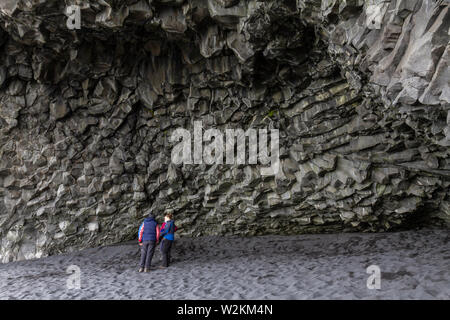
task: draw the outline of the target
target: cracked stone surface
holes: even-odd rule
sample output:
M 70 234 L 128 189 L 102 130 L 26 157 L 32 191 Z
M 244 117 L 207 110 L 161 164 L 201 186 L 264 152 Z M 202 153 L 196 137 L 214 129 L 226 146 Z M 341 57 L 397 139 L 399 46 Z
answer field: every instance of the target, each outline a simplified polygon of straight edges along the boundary
M 121 0 L 111 1 L 2 0 L 0 10 L 0 262 L 35 258 L 134 239 L 138 224 L 149 209 L 160 219 L 166 211 L 174 212 L 183 236 L 290 234 L 357 231 L 374 232 L 393 230 L 424 221 L 446 227 L 450 226 L 450 79 L 449 58 L 450 4 L 444 0 L 299 0 L 295 1 L 215 0 Z M 180 127 L 192 130 L 194 122 L 201 120 L 205 128 L 271 128 L 280 130 L 281 172 L 275 176 L 261 176 L 261 165 L 174 165 L 171 161 L 171 132 Z M 68 30 L 66 11 L 68 5 L 80 5 L 81 30 Z

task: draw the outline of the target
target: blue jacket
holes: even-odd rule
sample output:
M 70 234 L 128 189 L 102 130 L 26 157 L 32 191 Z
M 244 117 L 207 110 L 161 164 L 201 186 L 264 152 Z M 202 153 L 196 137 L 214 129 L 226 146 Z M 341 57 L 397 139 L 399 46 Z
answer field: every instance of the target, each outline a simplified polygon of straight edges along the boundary
M 162 237 L 168 240 L 174 240 L 175 226 L 175 224 L 173 220 L 169 220 L 165 225 L 164 230 L 163 228 L 160 232 L 160 237 Z
M 148 241 L 156 241 L 157 232 L 156 230 L 157 226 L 157 222 L 152 218 L 145 218 L 139 229 L 139 234 L 138 232 L 139 238 L 139 242 Z

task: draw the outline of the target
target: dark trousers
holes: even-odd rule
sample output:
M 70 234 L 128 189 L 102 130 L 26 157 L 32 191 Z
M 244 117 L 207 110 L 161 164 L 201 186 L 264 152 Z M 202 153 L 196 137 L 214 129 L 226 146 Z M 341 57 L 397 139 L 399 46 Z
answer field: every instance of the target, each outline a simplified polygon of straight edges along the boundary
M 149 269 L 150 267 L 156 244 L 156 241 L 144 241 L 143 243 L 142 241 L 141 252 L 140 267 Z
M 173 242 L 172 240 L 163 239 L 162 242 L 162 266 L 167 267 L 169 266 L 170 262 L 170 255 Z

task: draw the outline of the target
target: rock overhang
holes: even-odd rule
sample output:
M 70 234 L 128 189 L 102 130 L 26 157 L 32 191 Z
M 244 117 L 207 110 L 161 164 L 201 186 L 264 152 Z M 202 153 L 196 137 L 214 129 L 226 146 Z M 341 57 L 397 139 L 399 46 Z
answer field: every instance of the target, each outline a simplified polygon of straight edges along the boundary
M 85 247 L 131 239 L 142 216 L 149 208 L 160 215 L 167 210 L 174 211 L 180 223 L 186 225 L 184 235 L 292 233 L 391 230 L 422 218 L 449 225 L 449 168 L 448 4 L 441 1 L 312 1 L 50 1 L 17 1 L 0 3 L 1 40 L 3 55 L 0 71 L 1 108 L 0 225 L 2 261 L 31 258 Z M 276 128 L 280 130 L 280 153 L 283 177 L 261 177 L 257 166 L 175 166 L 170 160 L 170 132 L 179 127 L 192 129 L 193 120 L 202 120 L 205 126 L 221 128 Z M 65 10 L 68 5 L 80 5 L 81 30 L 68 30 Z

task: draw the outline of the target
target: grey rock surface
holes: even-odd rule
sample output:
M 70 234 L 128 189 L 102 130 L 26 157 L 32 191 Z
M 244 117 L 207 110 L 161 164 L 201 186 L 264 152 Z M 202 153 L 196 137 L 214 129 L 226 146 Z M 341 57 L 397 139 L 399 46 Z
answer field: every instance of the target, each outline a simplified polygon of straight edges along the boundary
M 28 259 L 134 239 L 139 222 L 150 209 L 160 220 L 165 211 L 173 211 L 184 236 L 286 234 L 361 231 L 374 232 L 391 230 L 424 220 L 449 227 L 450 223 L 450 78 L 449 59 L 450 4 L 441 0 L 349 0 L 245 1 L 193 0 L 161 1 L 132 0 L 110 1 L 3 0 L 0 6 L 0 262 Z M 180 127 L 192 130 L 195 121 L 201 120 L 205 128 L 274 128 L 280 130 L 281 173 L 275 176 L 261 176 L 260 165 L 173 165 L 171 134 Z M 70 30 L 67 25 L 66 5 L 80 5 L 81 29 Z

